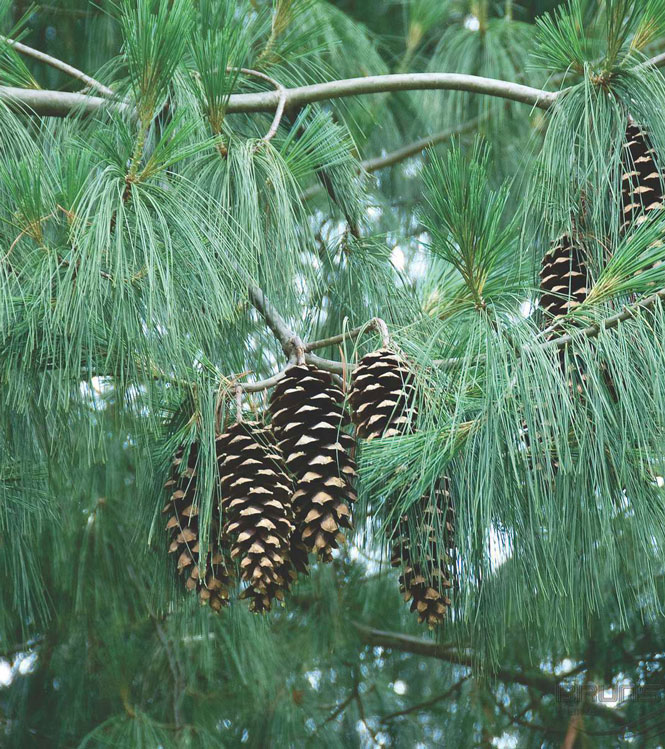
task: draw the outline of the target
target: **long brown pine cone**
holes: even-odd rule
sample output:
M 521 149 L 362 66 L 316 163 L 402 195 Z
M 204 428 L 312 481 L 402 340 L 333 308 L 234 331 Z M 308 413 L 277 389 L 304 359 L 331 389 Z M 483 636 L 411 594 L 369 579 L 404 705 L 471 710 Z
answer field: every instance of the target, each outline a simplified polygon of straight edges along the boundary
M 201 604 L 208 604 L 213 610 L 218 611 L 229 602 L 229 594 L 233 576 L 231 566 L 225 558 L 219 536 L 220 526 L 220 516 L 216 504 L 213 514 L 213 519 L 209 541 L 209 550 L 203 563 L 199 558 L 199 510 L 195 503 L 197 477 L 198 445 L 194 443 L 189 450 L 186 466 L 182 468 L 185 450 L 181 447 L 177 451 L 172 463 L 171 476 L 164 486 L 172 493 L 162 512 L 170 515 L 166 528 L 170 533 L 172 539 L 168 553 L 177 554 L 177 568 L 180 574 L 185 575 L 185 584 L 188 591 L 197 590 Z
M 351 456 L 355 440 L 341 430 L 349 421 L 343 407 L 343 393 L 334 383 L 330 375 L 306 364 L 292 366 L 274 389 L 270 402 L 272 428 L 284 456 L 287 468 L 297 485 L 292 499 L 298 538 L 310 552 L 315 552 L 323 562 L 332 561 L 332 552 L 344 540 L 343 529 L 351 529 L 351 513 L 349 504 L 357 499 L 351 483 L 355 475 L 355 464 Z
M 626 138 L 622 151 L 621 196 L 622 215 L 620 230 L 624 233 L 634 222 L 636 226 L 646 220 L 650 212 L 664 207 L 663 182 L 656 160 L 657 156 L 645 130 L 636 124 L 629 124 L 626 131 Z
M 397 436 L 405 433 L 408 429 L 414 414 L 415 390 L 412 373 L 406 361 L 398 354 L 387 348 L 383 348 L 369 353 L 362 357 L 352 375 L 349 399 L 352 410 L 352 418 L 357 430 L 358 437 L 370 440 L 381 437 Z
M 399 524 L 398 536 L 393 546 L 391 561 L 392 566 L 401 568 L 400 590 L 406 602 L 411 602 L 410 611 L 417 613 L 419 623 L 426 623 L 431 630 L 443 622 L 451 603 L 446 591 L 453 587 L 452 577 L 453 559 L 447 552 L 454 553 L 454 509 L 448 481 L 446 477 L 440 487 L 422 499 L 410 512 L 402 517 Z
M 289 558 L 291 536 L 293 529 L 291 502 L 292 486 L 283 469 L 282 457 L 263 427 L 255 422 L 241 422 L 233 425 L 218 440 L 220 451 L 220 478 L 222 493 L 222 510 L 225 521 L 225 533 L 232 539 L 231 559 L 239 559 L 242 579 L 248 585 L 240 597 L 250 599 L 250 609 L 258 613 L 270 610 L 274 599 L 282 600 L 296 574 Z

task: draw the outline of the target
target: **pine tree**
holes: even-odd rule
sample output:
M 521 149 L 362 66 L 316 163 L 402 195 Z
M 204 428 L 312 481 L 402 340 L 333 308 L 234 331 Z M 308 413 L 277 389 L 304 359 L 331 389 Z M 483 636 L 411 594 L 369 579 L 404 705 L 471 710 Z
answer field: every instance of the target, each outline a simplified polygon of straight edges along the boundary
M 25 2 L 0 2 L 0 745 L 10 747 L 188 747 L 492 745 L 594 747 L 665 744 L 658 700 L 664 691 L 665 425 L 665 227 L 660 156 L 665 153 L 665 2 L 423 0 L 346 2 L 341 0 L 68 0 L 28 9 Z M 613 707 L 591 695 L 595 687 L 613 689 Z M 245 420 L 234 424 L 234 396 Z

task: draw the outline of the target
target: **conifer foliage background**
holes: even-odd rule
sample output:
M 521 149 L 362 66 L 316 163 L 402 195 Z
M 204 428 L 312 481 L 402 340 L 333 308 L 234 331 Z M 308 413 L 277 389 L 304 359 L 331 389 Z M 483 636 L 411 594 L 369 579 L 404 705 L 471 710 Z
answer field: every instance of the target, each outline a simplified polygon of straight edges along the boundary
M 661 0 L 362 0 L 60 0 L 38 5 L 0 0 L 0 450 L 0 747 L 97 747 L 657 746 L 663 744 L 665 557 L 665 214 L 661 211 L 665 152 L 665 2 Z M 313 410 L 299 388 L 305 379 L 323 400 Z

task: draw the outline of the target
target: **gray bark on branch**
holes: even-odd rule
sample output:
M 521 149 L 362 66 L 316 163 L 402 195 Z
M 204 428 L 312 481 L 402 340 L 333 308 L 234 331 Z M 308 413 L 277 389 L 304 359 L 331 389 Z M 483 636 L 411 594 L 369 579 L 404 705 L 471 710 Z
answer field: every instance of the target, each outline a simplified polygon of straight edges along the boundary
M 314 102 L 361 95 L 418 90 L 454 90 L 488 95 L 514 101 L 543 109 L 550 108 L 561 92 L 550 92 L 517 83 L 471 75 L 452 73 L 407 73 L 370 76 L 326 82 L 276 91 L 231 95 L 227 108 L 227 113 L 250 112 L 274 112 L 283 98 L 286 108 L 297 108 Z M 17 108 L 29 110 L 38 115 L 65 116 L 73 113 L 92 114 L 104 106 L 127 107 L 122 102 L 110 103 L 105 98 L 81 94 L 44 90 L 23 89 L 3 86 L 0 90 L 0 99 Z

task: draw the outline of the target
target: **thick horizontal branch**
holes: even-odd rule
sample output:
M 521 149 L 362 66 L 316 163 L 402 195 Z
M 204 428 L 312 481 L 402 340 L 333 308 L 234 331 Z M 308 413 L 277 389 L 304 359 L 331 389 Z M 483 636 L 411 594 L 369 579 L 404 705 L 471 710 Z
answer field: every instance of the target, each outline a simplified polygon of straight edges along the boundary
M 310 103 L 353 96 L 415 90 L 453 90 L 488 95 L 518 102 L 543 109 L 550 108 L 561 92 L 554 93 L 512 82 L 470 75 L 451 73 L 407 73 L 363 77 L 339 80 L 275 91 L 231 95 L 227 108 L 227 113 L 250 112 L 274 112 L 283 100 L 285 108 L 298 108 Z M 38 115 L 66 116 L 72 113 L 91 114 L 110 103 L 104 98 L 81 94 L 44 90 L 23 89 L 11 87 L 0 87 L 0 99 L 12 106 L 29 110 Z M 120 107 L 127 106 L 120 102 L 114 102 L 111 106 Z
M 406 73 L 371 76 L 339 80 L 286 89 L 286 108 L 301 107 L 309 103 L 353 96 L 401 91 L 426 90 L 454 90 L 487 95 L 507 99 L 543 109 L 550 108 L 559 94 L 508 81 L 456 73 Z M 279 100 L 278 92 L 270 92 L 231 95 L 227 109 L 228 112 L 249 112 L 272 111 L 277 107 Z
M 359 633 L 362 640 L 369 645 L 435 658 L 454 664 L 474 669 L 476 665 L 471 653 L 465 650 L 461 651 L 454 646 L 439 643 L 399 633 L 378 630 L 355 622 L 353 624 Z M 542 693 L 568 699 L 572 696 L 561 686 L 561 682 L 556 677 L 538 672 L 528 672 L 512 668 L 500 667 L 493 673 L 500 681 L 518 684 L 536 689 Z M 627 728 L 627 720 L 621 712 L 591 701 L 586 707 L 587 712 Z
M 73 114 L 86 115 L 94 114 L 104 107 L 125 108 L 129 105 L 117 101 L 111 102 L 105 98 L 78 93 L 74 93 L 37 89 L 27 89 L 4 86 L 0 86 L 0 100 L 7 104 L 11 108 L 31 114 L 58 117 L 66 117 Z

